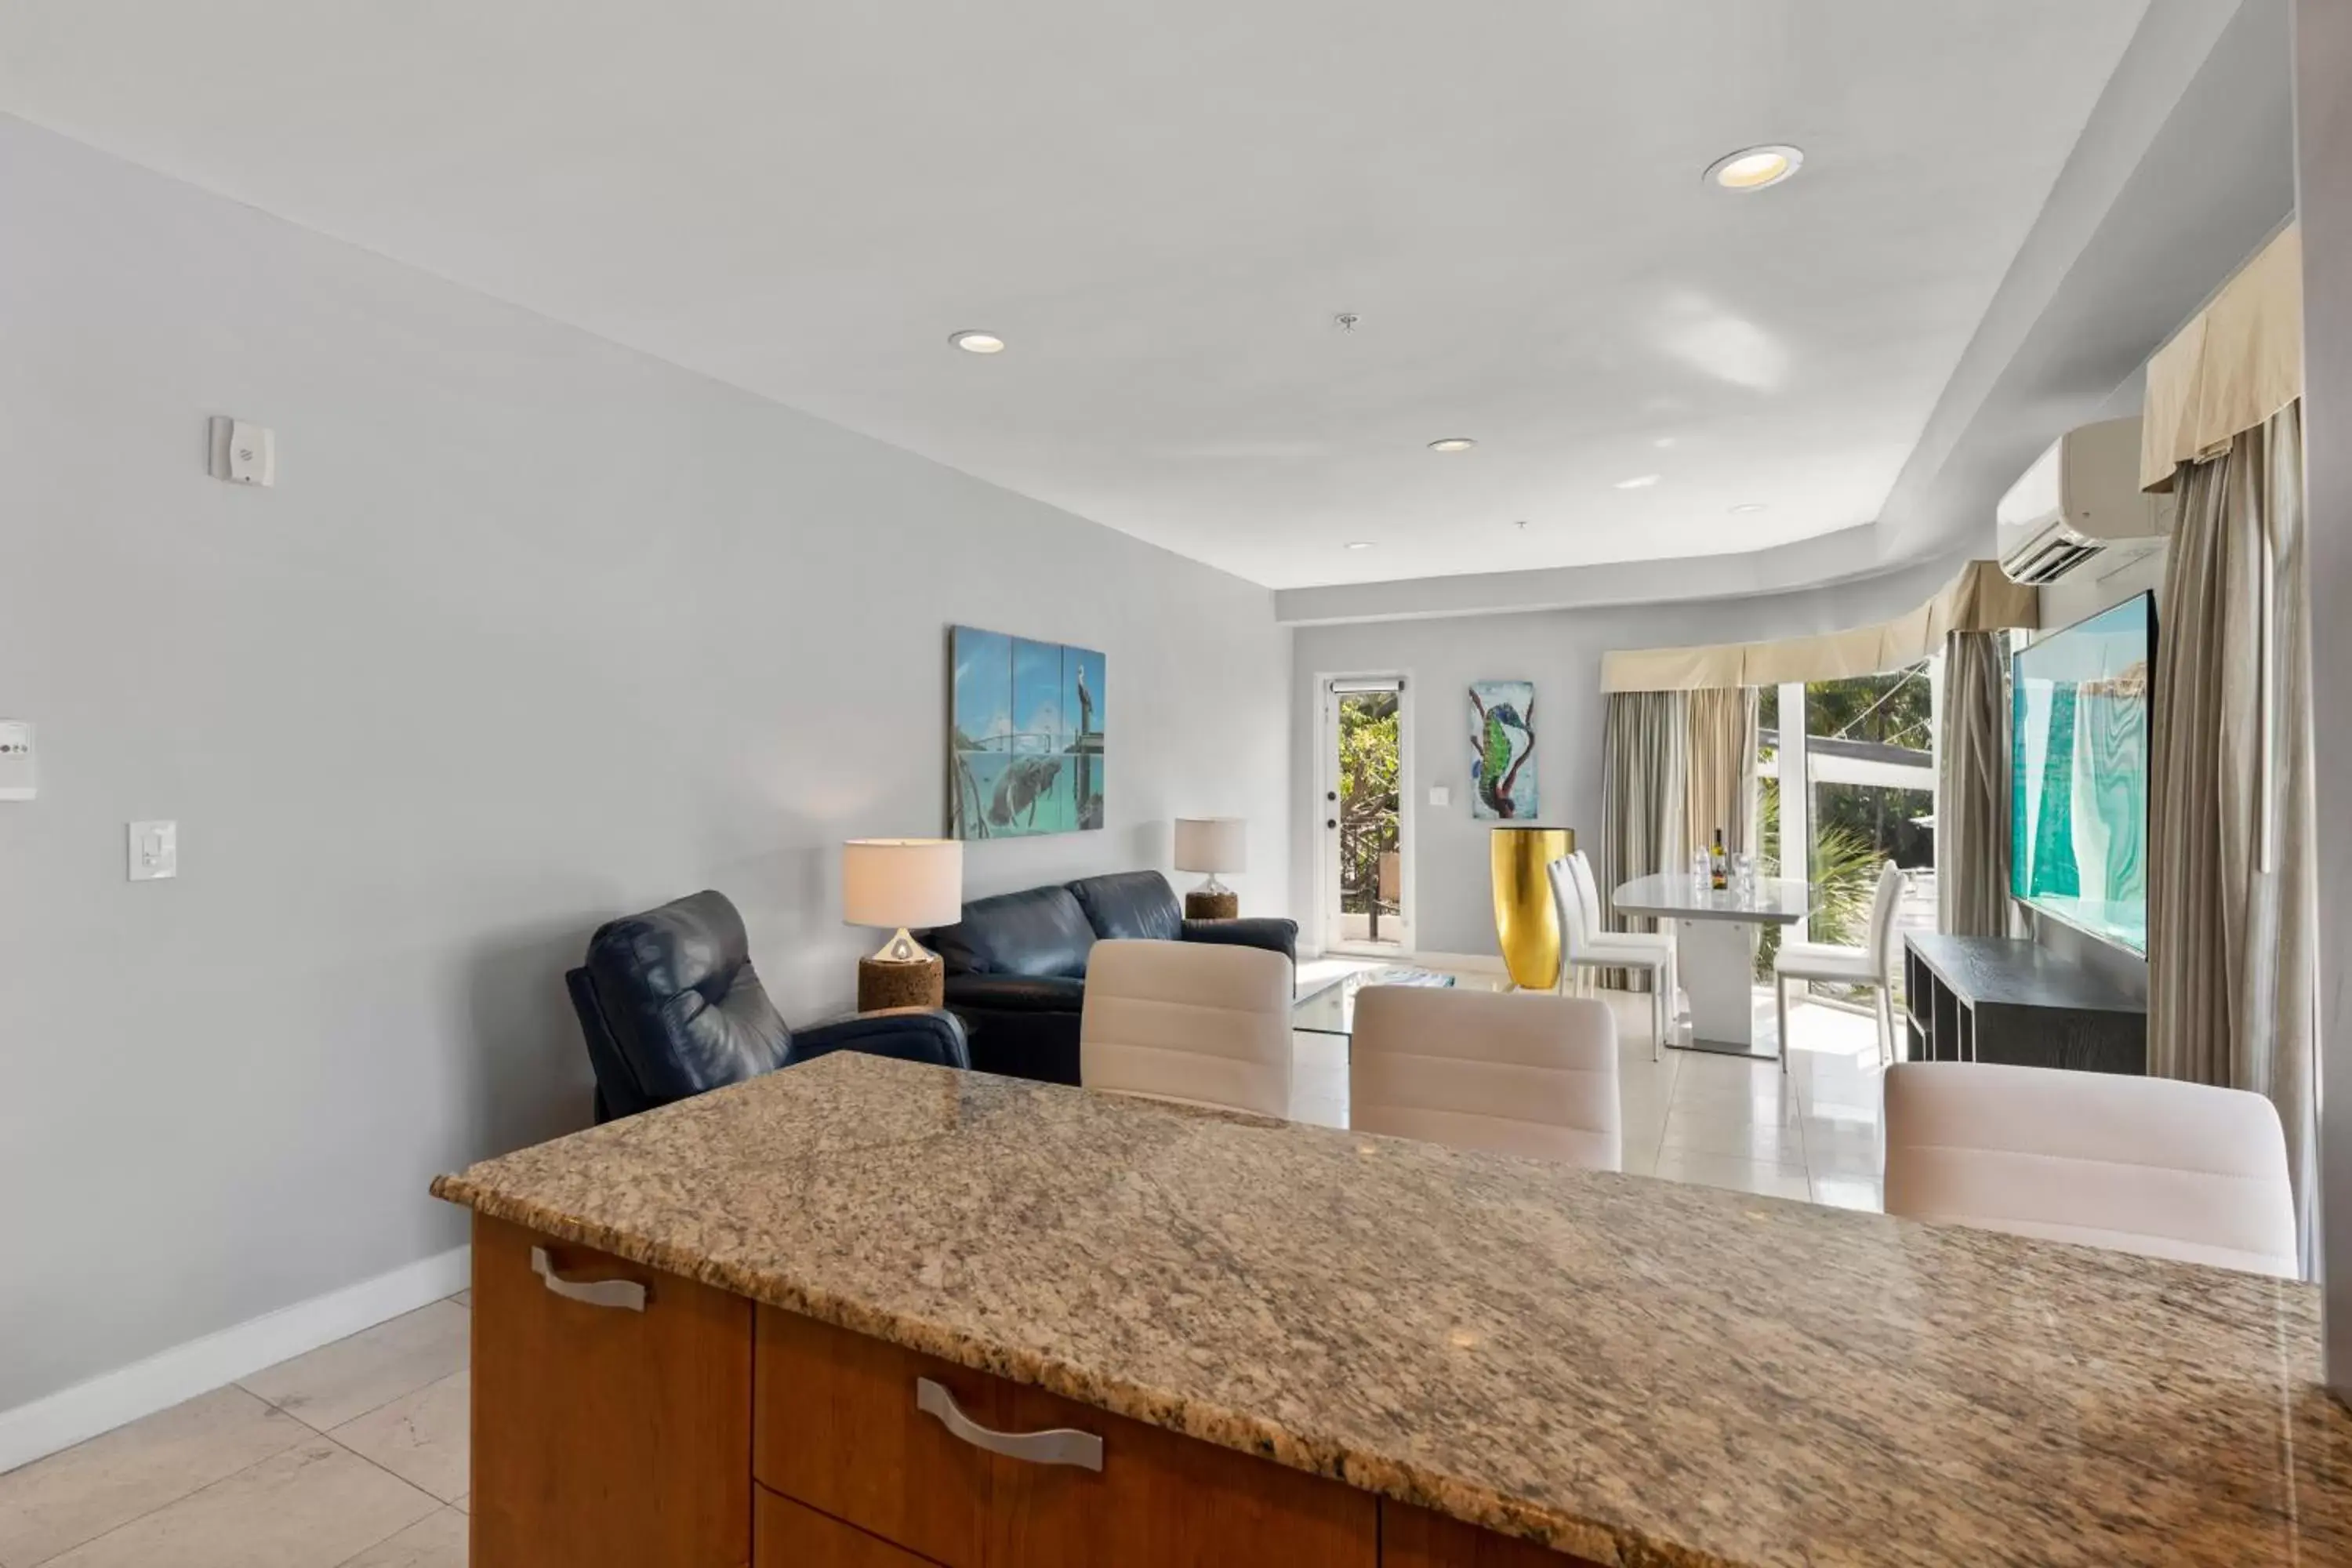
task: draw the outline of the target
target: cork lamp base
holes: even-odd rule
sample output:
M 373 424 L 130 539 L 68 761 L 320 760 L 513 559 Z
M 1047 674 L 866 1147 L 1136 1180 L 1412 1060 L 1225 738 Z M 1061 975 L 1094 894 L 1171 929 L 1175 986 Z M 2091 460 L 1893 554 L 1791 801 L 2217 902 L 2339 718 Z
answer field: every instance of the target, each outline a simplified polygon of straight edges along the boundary
M 1223 920 L 1239 918 L 1238 893 L 1228 889 L 1216 892 L 1195 890 L 1186 892 L 1184 903 L 1185 918 L 1196 920 Z
M 943 1003 L 944 965 L 938 954 L 930 954 L 919 962 L 898 963 L 861 957 L 858 963 L 857 1008 L 861 1012 L 904 1007 L 939 1008 Z

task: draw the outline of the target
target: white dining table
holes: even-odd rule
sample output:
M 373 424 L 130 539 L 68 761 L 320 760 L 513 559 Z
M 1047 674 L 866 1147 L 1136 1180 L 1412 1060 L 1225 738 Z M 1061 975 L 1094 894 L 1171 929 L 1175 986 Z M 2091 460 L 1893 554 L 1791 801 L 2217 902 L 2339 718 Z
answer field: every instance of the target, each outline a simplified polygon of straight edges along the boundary
M 1693 1048 L 1729 1054 L 1772 1058 L 1780 1047 L 1768 1023 L 1759 1042 L 1753 970 L 1759 930 L 1766 924 L 1790 926 L 1805 919 L 1809 910 L 1809 884 L 1800 879 L 1759 879 L 1752 890 L 1716 889 L 1698 883 L 1685 871 L 1639 877 L 1614 889 L 1610 902 L 1619 915 L 1647 917 L 1672 923 L 1680 981 L 1690 1000 Z

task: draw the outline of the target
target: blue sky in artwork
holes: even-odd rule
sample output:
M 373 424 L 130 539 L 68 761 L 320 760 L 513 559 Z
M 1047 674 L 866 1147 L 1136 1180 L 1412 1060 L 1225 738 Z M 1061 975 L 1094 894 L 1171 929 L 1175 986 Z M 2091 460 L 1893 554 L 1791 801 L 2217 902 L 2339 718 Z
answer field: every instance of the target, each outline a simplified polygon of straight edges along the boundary
M 960 626 L 953 630 L 953 721 L 965 736 L 977 744 L 1000 740 L 1013 731 L 1012 638 L 1003 634 Z
M 1058 752 L 1067 743 L 1067 729 L 1062 718 L 1062 646 L 1014 637 L 1012 646 L 1012 677 L 1013 749 L 1017 752 Z

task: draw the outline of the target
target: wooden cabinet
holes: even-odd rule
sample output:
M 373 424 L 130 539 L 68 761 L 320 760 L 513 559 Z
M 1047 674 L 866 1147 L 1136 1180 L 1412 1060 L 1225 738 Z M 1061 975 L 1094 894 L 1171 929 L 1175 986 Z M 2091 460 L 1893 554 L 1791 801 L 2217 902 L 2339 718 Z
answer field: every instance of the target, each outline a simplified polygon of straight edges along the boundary
M 1034 1388 L 1005 1385 L 1002 1421 L 1014 1432 L 1081 1429 L 1103 1439 L 1101 1471 L 997 1459 L 986 1557 L 991 1568 L 1087 1568 L 1113 1563 L 1165 1568 L 1217 1568 L 1248 1561 L 1294 1568 L 1369 1568 L 1378 1561 L 1377 1499 L 1360 1490 L 1062 1399 Z
M 754 1471 L 761 1484 L 950 1568 L 1192 1568 L 1265 1560 L 1294 1568 L 1370 1568 L 1378 1560 L 1377 1500 L 1370 1494 L 770 1308 L 759 1310 Z M 982 1445 L 1055 1431 L 1073 1431 L 1099 1440 L 1099 1469 L 1013 1457 Z M 927 1378 L 945 1390 L 969 1436 L 955 1436 L 944 1416 L 918 1408 L 918 1384 Z
M 1383 1499 L 1381 1505 L 1381 1568 L 1593 1568 L 1581 1559 L 1552 1552 L 1545 1547 L 1499 1535 L 1416 1507 Z
M 950 1568 L 981 1568 L 992 1478 L 989 1454 L 950 1436 L 942 1424 L 915 1407 L 917 1379 L 937 1379 L 979 1421 L 996 1424 L 999 1381 L 883 1342 L 768 1308 L 758 1310 L 757 1393 L 751 1468 L 761 1484 Z
M 768 1307 L 478 1215 L 475 1226 L 472 1563 L 476 1568 L 1217 1568 L 1260 1563 L 1292 1568 L 1531 1568 L 1576 1561 L 1380 1500 L 1370 1493 Z
M 923 1558 L 847 1524 L 759 1487 L 755 1489 L 753 1531 L 755 1545 L 754 1568 L 936 1568 L 929 1559 Z
M 725 1292 L 477 1215 L 473 1241 L 471 1563 L 485 1567 L 661 1563 L 667 1568 L 742 1568 L 751 1562 L 751 1303 Z M 616 1303 L 629 1286 L 643 1291 L 641 1310 Z M 597 1284 L 625 1288 L 598 1301 Z

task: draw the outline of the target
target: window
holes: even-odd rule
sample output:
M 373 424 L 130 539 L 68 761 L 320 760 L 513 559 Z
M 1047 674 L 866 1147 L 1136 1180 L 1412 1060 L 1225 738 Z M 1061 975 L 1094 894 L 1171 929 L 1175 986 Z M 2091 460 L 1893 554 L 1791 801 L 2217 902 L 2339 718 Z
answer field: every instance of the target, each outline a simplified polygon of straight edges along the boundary
M 1934 844 L 1937 660 L 1930 659 L 1888 673 L 1760 689 L 1758 842 L 1760 862 L 1770 874 L 1801 876 L 1814 886 L 1813 910 L 1799 940 L 1851 946 L 1864 944 L 1879 866 L 1890 858 L 1907 874 L 1897 929 L 1933 929 L 1935 916 Z M 1769 930 L 1759 956 L 1759 977 L 1769 976 L 1780 933 Z M 1793 790 L 1789 778 L 1801 758 L 1804 788 Z M 1788 846 L 1803 844 L 1802 861 L 1788 866 Z M 1784 733 L 1791 718 L 1803 719 L 1797 733 Z

